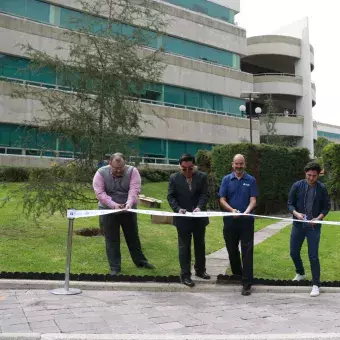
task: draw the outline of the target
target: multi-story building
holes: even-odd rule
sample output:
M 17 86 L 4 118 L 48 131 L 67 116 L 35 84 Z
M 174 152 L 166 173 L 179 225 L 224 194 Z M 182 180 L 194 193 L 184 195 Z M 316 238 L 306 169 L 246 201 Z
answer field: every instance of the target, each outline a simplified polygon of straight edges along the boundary
M 317 136 L 319 137 L 323 137 L 335 143 L 340 143 L 340 126 L 339 126 L 317 122 Z
M 250 138 L 250 120 L 240 112 L 239 107 L 246 102 L 240 95 L 245 92 L 271 93 L 277 99 L 279 112 L 293 112 L 286 117 L 280 117 L 277 123 L 278 132 L 283 135 L 293 135 L 300 138 L 299 144 L 308 147 L 313 153 L 313 139 L 317 138 L 316 129 L 313 125 L 311 109 L 315 102 L 315 86 L 311 82 L 310 73 L 314 66 L 313 50 L 307 41 L 308 35 L 298 39 L 289 37 L 265 36 L 247 39 L 245 30 L 235 24 L 234 18 L 240 9 L 240 0 L 209 0 L 154 0 L 156 10 L 160 11 L 169 22 L 166 33 L 159 42 L 164 48 L 164 61 L 166 68 L 160 83 L 153 85 L 142 104 L 143 115 L 154 124 L 143 126 L 143 133 L 139 141 L 140 155 L 160 163 L 174 162 L 184 152 L 196 153 L 198 149 L 208 149 L 217 144 L 236 143 Z M 41 105 L 38 98 L 30 98 L 26 100 L 11 98 L 11 94 L 18 81 L 35 86 L 57 87 L 56 75 L 48 73 L 36 75 L 19 71 L 29 63 L 19 45 L 29 42 L 33 47 L 52 53 L 61 43 L 61 30 L 72 29 L 69 18 L 83 16 L 76 0 L 1 0 L 0 8 L 0 164 L 40 165 L 49 163 L 52 157 L 73 157 L 72 145 L 62 144 L 56 139 L 49 138 L 49 150 L 39 153 L 39 146 L 50 137 L 37 133 L 32 135 L 32 129 L 28 140 L 23 125 L 29 125 L 33 118 L 41 113 Z M 260 143 L 261 125 L 259 120 L 254 120 L 252 126 L 253 143 Z M 263 103 L 261 95 L 256 102 L 260 107 Z M 23 144 L 22 139 L 30 142 Z M 158 115 L 150 114 L 154 110 Z

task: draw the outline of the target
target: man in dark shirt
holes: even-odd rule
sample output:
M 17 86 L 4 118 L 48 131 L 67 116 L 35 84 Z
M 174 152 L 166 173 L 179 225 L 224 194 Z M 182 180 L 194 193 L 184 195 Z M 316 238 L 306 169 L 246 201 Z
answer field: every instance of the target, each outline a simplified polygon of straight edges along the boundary
M 187 212 L 198 212 L 206 210 L 208 198 L 207 192 L 208 188 L 207 174 L 203 172 L 195 170 L 195 158 L 189 154 L 185 154 L 179 159 L 180 171 L 171 175 L 169 183 L 167 199 L 172 210 L 177 213 L 184 214 Z M 208 217 L 186 217 L 174 216 L 173 223 L 177 227 L 178 237 L 179 259 L 181 270 L 181 279 L 182 283 L 190 287 L 195 285 L 191 278 L 191 242 L 192 236 L 194 242 L 195 264 L 195 275 L 204 279 L 210 279 L 210 275 L 206 274 L 205 243 L 205 233 L 206 227 L 209 223 Z
M 224 237 L 229 256 L 232 273 L 235 275 L 242 276 L 242 282 L 243 286 L 242 295 L 246 296 L 251 294 L 251 287 L 253 279 L 253 257 L 254 235 L 254 218 L 250 216 L 238 216 L 230 217 L 228 216 L 223 218 L 224 222 Z M 251 214 L 256 204 L 256 198 L 258 195 L 258 191 L 255 179 L 244 171 L 245 167 L 245 159 L 243 155 L 239 154 L 234 156 L 232 164 L 233 172 L 224 177 L 222 181 L 219 193 L 221 207 L 228 212 Z M 240 259 L 239 246 L 241 240 L 242 264 Z
M 304 167 L 306 179 L 295 182 L 289 192 L 288 203 L 288 209 L 295 219 L 303 221 L 310 220 L 315 221 L 315 223 L 306 223 L 294 221 L 291 233 L 290 242 L 290 255 L 294 263 L 296 271 L 296 275 L 293 280 L 298 281 L 305 279 L 305 272 L 300 253 L 303 242 L 307 237 L 308 251 L 312 274 L 312 281 L 313 287 L 310 296 L 314 297 L 319 295 L 320 277 L 320 264 L 318 254 L 319 245 L 321 230 L 321 225 L 316 222 L 322 220 L 328 214 L 330 207 L 330 202 L 327 190 L 324 184 L 317 180 L 321 171 L 321 166 L 317 163 L 311 162 Z

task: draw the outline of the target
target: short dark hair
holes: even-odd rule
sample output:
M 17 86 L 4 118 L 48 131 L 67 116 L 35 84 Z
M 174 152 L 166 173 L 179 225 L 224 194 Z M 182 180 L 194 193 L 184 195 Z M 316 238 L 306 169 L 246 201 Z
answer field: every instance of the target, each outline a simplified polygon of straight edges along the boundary
M 181 162 L 186 162 L 186 161 L 190 162 L 194 162 L 192 163 L 195 164 L 195 157 L 188 153 L 186 153 L 182 155 L 179 160 L 179 164 L 183 163 Z
M 311 170 L 314 171 L 316 171 L 319 175 L 321 171 L 322 170 L 320 164 L 316 162 L 310 162 L 304 167 L 304 171 L 305 173 Z
M 110 161 L 111 163 L 114 159 L 118 158 L 119 159 L 123 159 L 121 160 L 125 161 L 125 157 L 124 154 L 118 152 L 113 154 L 110 156 Z

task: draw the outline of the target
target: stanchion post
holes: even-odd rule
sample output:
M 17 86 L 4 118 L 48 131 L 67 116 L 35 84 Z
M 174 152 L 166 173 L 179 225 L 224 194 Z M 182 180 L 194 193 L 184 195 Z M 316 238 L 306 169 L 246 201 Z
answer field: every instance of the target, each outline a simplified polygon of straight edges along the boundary
M 79 289 L 73 288 L 69 288 L 70 272 L 71 262 L 72 244 L 73 230 L 74 218 L 69 216 L 72 216 L 72 210 L 70 210 L 71 212 L 70 214 L 68 210 L 68 232 L 66 261 L 65 280 L 64 284 L 64 288 L 60 288 L 52 290 L 51 293 L 57 295 L 73 295 L 80 294 L 82 291 Z

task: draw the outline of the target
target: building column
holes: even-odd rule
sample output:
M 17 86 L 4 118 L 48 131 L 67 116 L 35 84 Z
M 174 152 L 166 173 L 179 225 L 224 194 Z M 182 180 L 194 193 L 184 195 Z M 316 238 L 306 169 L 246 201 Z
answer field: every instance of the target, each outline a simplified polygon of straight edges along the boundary
M 312 99 L 311 76 L 311 64 L 310 49 L 309 32 L 309 28 L 308 17 L 304 20 L 306 21 L 302 31 L 301 48 L 301 58 L 296 62 L 295 67 L 295 73 L 302 77 L 302 97 L 297 99 L 296 104 L 296 110 L 298 115 L 303 115 L 304 119 L 303 126 L 303 137 L 298 142 L 298 146 L 307 148 L 310 152 L 310 156 L 314 157 L 313 121 L 312 108 Z

